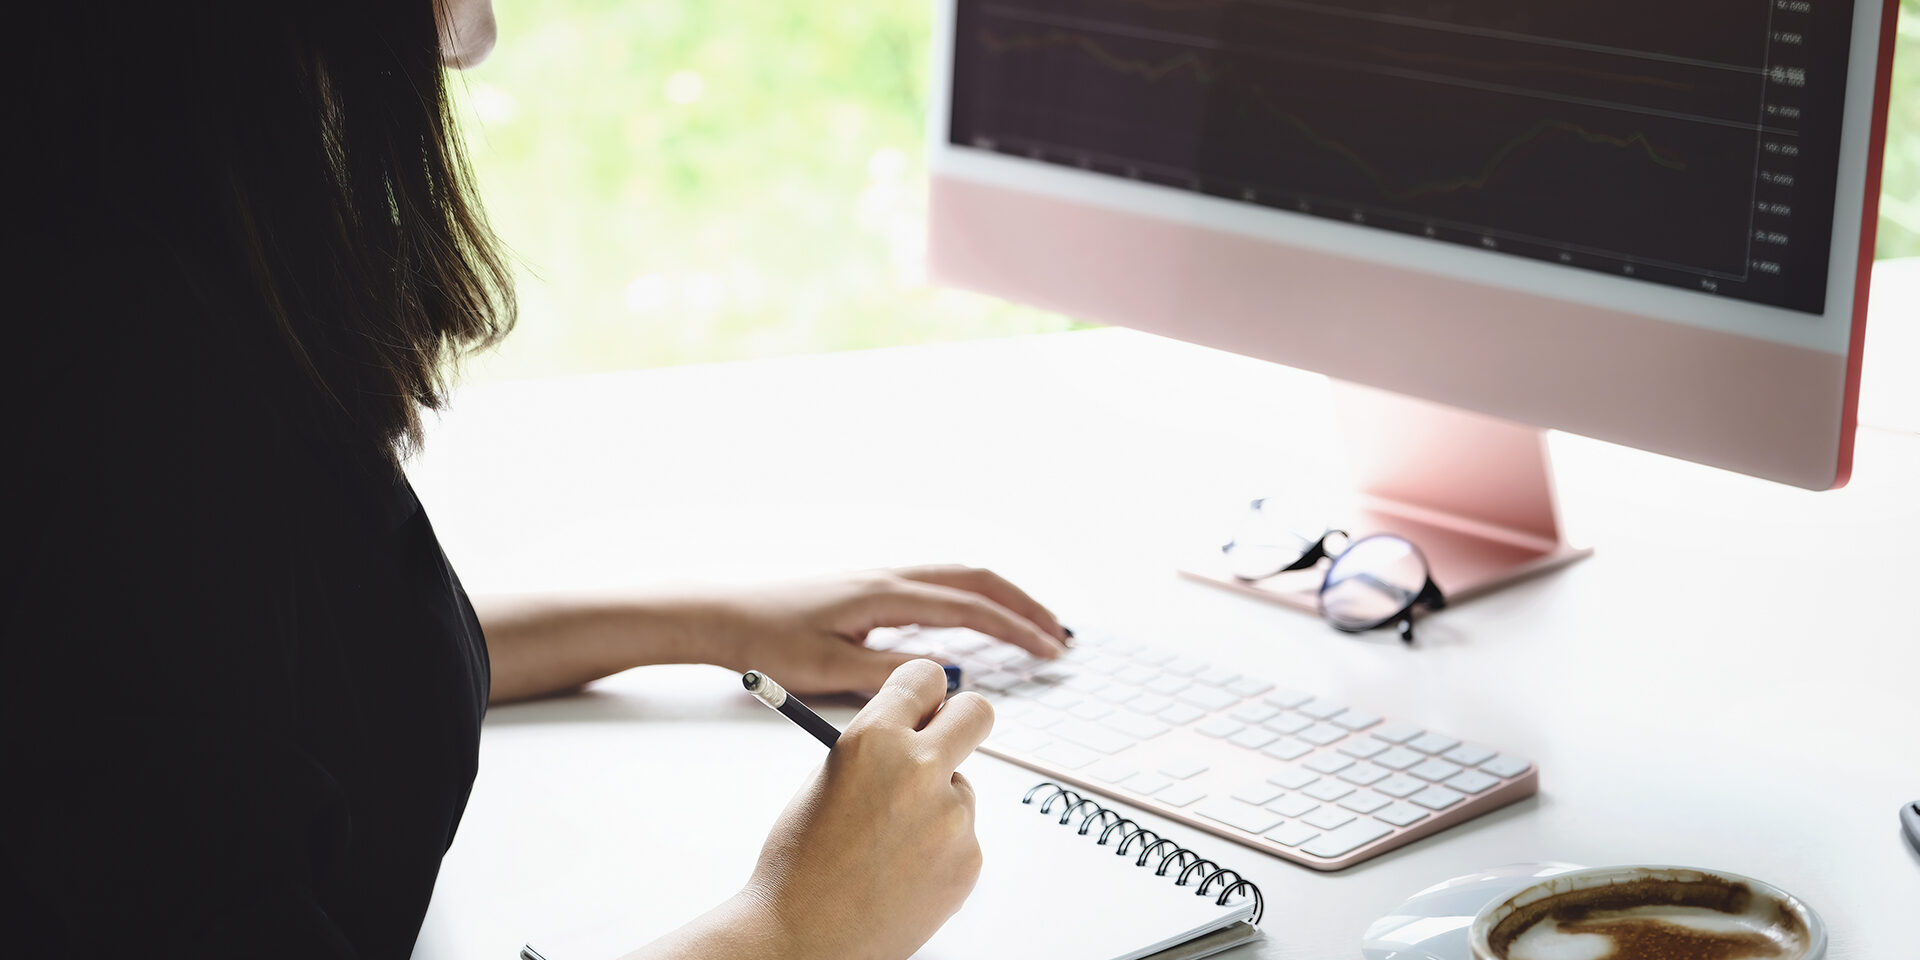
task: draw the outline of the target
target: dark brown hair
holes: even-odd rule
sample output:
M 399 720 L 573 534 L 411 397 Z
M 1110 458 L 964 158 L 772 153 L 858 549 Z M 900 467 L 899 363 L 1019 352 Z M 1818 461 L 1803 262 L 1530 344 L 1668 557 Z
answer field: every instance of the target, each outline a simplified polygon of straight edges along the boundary
M 109 0 L 53 0 L 30 12 L 20 53 L 23 143 L 35 192 L 23 200 L 28 216 L 71 246 L 107 243 L 163 251 L 212 312 L 228 316 L 229 331 L 270 351 L 288 384 L 331 430 L 396 456 L 420 438 L 420 409 L 442 404 L 453 363 L 463 353 L 495 343 L 515 317 L 509 268 L 473 194 L 471 176 L 449 107 L 433 0 L 178 0 L 163 4 Z

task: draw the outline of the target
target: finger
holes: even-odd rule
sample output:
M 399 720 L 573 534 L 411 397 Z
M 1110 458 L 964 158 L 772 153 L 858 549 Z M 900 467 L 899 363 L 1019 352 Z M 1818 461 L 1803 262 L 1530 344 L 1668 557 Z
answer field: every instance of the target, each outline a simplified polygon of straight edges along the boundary
M 1045 633 L 1036 625 L 981 594 L 961 589 L 903 579 L 891 590 L 872 596 L 873 617 L 895 623 L 913 623 L 933 627 L 965 627 L 1017 646 L 1039 657 L 1049 659 L 1060 656 L 1065 650 L 1061 642 Z
M 906 579 L 971 591 L 986 597 L 1026 619 L 1054 638 L 1064 640 L 1069 636 L 1055 615 L 1014 584 L 990 570 L 956 565 L 931 565 L 898 569 L 895 574 Z
M 942 763 L 955 767 L 971 755 L 991 732 L 994 722 L 994 713 L 990 704 L 977 693 L 964 692 L 947 699 L 921 732 L 921 736 L 931 741 Z
M 967 810 L 970 816 L 975 811 L 976 794 L 970 780 L 960 773 L 956 771 L 952 776 L 951 782 L 960 801 Z
M 945 672 L 934 661 L 916 657 L 894 669 L 875 695 L 856 717 L 854 722 L 898 726 L 917 731 L 924 727 L 944 700 L 946 693 Z
M 875 650 L 841 639 L 833 638 L 837 651 L 825 666 L 823 686 L 834 692 L 856 691 L 869 692 L 881 690 L 893 672 L 902 665 L 916 659 L 922 659 L 917 655 Z

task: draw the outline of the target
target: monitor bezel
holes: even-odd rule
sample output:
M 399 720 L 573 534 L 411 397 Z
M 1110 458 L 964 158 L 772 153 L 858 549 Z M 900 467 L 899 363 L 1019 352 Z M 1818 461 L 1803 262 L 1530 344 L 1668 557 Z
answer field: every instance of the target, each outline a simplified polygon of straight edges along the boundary
M 1042 162 L 950 142 L 954 26 L 959 0 L 941 0 L 935 24 L 928 155 L 932 175 L 950 176 L 1327 253 L 1401 270 L 1472 281 L 1492 287 L 1844 356 L 1852 351 L 1861 316 L 1861 262 L 1871 262 L 1869 213 L 1877 211 L 1877 197 L 1866 197 L 1870 166 L 1877 164 L 1874 103 L 1891 63 L 1879 61 L 1888 15 L 1897 16 L 1897 0 L 1887 0 L 1885 7 L 1863 0 L 1854 5 L 1824 308 L 1816 314 L 1671 285 L 1491 251 Z

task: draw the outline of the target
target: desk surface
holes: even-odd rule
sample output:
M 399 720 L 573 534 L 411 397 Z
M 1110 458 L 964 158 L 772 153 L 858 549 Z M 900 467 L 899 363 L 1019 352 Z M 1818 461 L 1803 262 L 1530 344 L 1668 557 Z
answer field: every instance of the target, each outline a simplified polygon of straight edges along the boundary
M 1337 874 L 1319 874 L 1175 827 L 1262 884 L 1269 900 L 1268 939 L 1234 957 L 1353 958 L 1364 926 L 1418 888 L 1483 867 L 1526 860 L 1703 864 L 1765 878 L 1807 898 L 1832 925 L 1834 960 L 1884 960 L 1916 951 L 1910 909 L 1920 902 L 1920 856 L 1901 840 L 1895 811 L 1920 795 L 1920 632 L 1913 603 L 1920 567 L 1920 435 L 1864 429 L 1852 487 L 1817 495 L 1566 436 L 1553 439 L 1567 523 L 1599 551 L 1576 567 L 1429 618 L 1418 649 L 1338 635 L 1313 618 L 1177 579 L 1172 560 L 1217 540 L 1234 507 L 1285 478 L 1335 478 L 1323 383 L 1296 372 L 1135 334 L 1096 332 L 502 385 L 464 391 L 411 471 L 452 559 L 473 592 L 614 586 L 674 579 L 734 580 L 936 559 L 990 564 L 1078 623 L 1105 623 L 1305 688 L 1536 758 L 1543 772 L 1540 796 Z M 619 918 L 641 935 L 672 927 L 738 888 L 773 817 L 821 754 L 784 720 L 744 698 L 734 677 L 714 667 L 633 670 L 572 698 L 493 709 L 487 720 L 478 780 L 415 953 L 419 958 L 511 957 L 526 937 Z M 1036 777 L 980 756 L 968 768 L 981 782 L 1009 790 Z

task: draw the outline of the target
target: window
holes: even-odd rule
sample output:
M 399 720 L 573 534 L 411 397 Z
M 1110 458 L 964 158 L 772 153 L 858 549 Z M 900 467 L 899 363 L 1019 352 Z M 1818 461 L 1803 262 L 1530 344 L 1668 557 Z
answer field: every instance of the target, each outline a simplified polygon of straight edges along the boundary
M 788 0 L 556 0 L 501 3 L 501 45 L 488 62 L 454 80 L 482 194 L 498 231 L 521 262 L 522 323 L 499 352 L 472 365 L 470 379 L 501 379 L 1068 329 L 1068 318 L 927 285 L 922 272 L 924 123 L 932 1 L 866 0 L 838 5 Z M 1903 0 L 1878 255 L 1920 257 L 1920 0 Z

